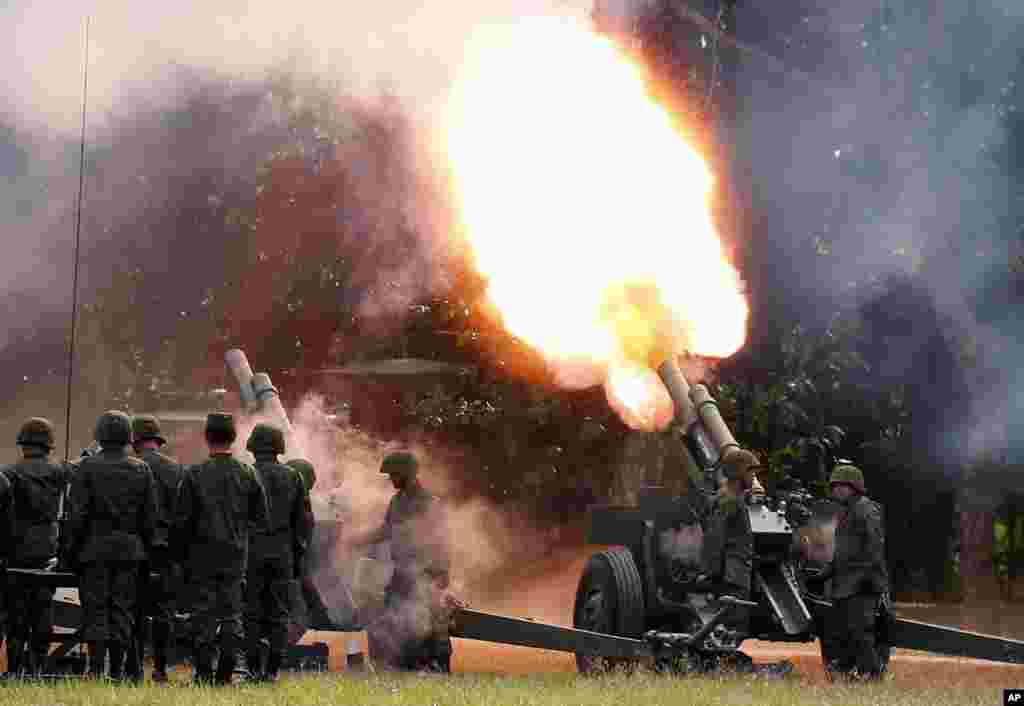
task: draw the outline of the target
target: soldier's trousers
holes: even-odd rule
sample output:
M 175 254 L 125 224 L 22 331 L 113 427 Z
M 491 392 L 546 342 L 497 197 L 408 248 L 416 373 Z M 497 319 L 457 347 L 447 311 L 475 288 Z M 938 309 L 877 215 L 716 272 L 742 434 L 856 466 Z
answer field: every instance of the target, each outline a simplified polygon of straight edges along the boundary
M 452 650 L 445 612 L 440 604 L 441 597 L 435 579 L 414 567 L 405 567 L 398 565 L 387 589 L 387 598 L 384 611 L 366 628 L 371 659 L 385 669 L 410 670 L 449 671 Z
M 233 669 L 238 660 L 243 642 L 242 606 L 243 602 L 243 575 L 239 573 L 211 573 L 201 574 L 191 573 L 190 580 L 194 593 L 194 599 L 191 623 L 195 653 L 194 662 L 197 679 L 210 678 L 216 653 L 219 647 L 220 657 L 217 672 L 226 672 Z
M 293 563 L 289 561 L 250 563 L 246 577 L 245 614 L 245 631 L 247 642 L 247 650 L 251 653 L 258 653 L 260 640 L 265 637 L 269 640 L 271 654 L 282 654 L 287 647 L 291 612 L 291 602 L 294 578 L 293 573 Z
M 136 624 L 139 570 L 139 562 L 91 562 L 84 565 L 80 581 L 80 595 L 83 612 L 82 632 L 87 641 L 120 643 L 126 649 L 134 639 Z
M 879 594 L 859 594 L 834 600 L 833 607 L 826 621 L 822 645 L 823 660 L 827 661 L 826 668 L 830 673 L 850 674 L 854 672 L 863 677 L 872 678 L 881 675 L 881 666 L 876 647 L 875 625 L 880 598 Z
M 9 620 L 8 629 L 8 656 L 14 650 L 20 652 L 31 649 L 38 655 L 49 649 L 49 641 L 52 630 L 53 612 L 52 600 L 55 592 L 53 588 L 32 584 L 9 575 L 7 585 L 7 603 Z M 41 569 L 46 568 L 47 560 L 42 559 L 37 561 L 25 561 L 15 564 L 18 568 Z

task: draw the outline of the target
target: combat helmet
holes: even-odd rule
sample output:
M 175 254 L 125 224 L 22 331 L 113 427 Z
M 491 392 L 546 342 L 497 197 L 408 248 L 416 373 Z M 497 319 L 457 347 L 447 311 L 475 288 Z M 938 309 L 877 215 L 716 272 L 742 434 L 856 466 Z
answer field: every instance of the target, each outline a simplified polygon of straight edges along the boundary
M 162 445 L 167 444 L 166 439 L 162 436 L 159 421 L 155 416 L 149 415 L 137 415 L 132 418 L 132 424 L 133 440 L 135 443 L 143 441 L 153 440 Z
M 393 474 L 411 477 L 416 475 L 418 471 L 418 462 L 416 458 L 412 453 L 405 451 L 391 452 L 383 459 L 380 470 L 381 474 Z
M 253 429 L 247 442 L 246 449 L 255 454 L 271 454 L 278 455 L 284 453 L 285 449 L 285 443 L 284 436 L 281 430 L 269 424 L 262 423 L 256 425 Z
M 49 420 L 39 417 L 33 417 L 24 422 L 19 431 L 17 438 L 17 445 L 27 447 L 37 447 L 45 449 L 48 451 L 53 449 L 54 443 L 54 426 Z
M 132 425 L 130 417 L 124 412 L 117 410 L 110 410 L 101 415 L 97 422 L 94 437 L 103 446 L 129 445 L 132 441 Z
M 866 489 L 863 474 L 861 470 L 851 462 L 844 460 L 835 466 L 830 477 L 829 482 L 830 486 L 839 483 L 847 484 L 852 487 L 860 494 L 866 494 Z
M 299 458 L 287 461 L 286 464 L 298 473 L 302 479 L 307 492 L 310 492 L 316 483 L 316 473 L 313 465 L 307 460 Z

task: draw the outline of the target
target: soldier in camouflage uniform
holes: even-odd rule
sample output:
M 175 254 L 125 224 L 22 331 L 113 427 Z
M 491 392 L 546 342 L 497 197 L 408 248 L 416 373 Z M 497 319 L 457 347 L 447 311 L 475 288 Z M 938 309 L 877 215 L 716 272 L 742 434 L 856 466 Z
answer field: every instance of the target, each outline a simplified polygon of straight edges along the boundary
M 54 427 L 47 419 L 33 417 L 23 424 L 16 440 L 23 453 L 23 460 L 0 469 L 10 482 L 12 504 L 9 552 L 7 558 L 9 567 L 43 569 L 52 565 L 58 553 L 59 520 L 61 501 L 72 475 L 70 467 L 49 460 L 54 443 Z M 8 580 L 8 608 L 11 621 L 7 643 L 8 669 L 11 674 L 38 674 L 45 664 L 52 628 L 52 600 L 55 589 L 41 585 L 23 584 L 16 580 Z
M 308 619 L 315 624 L 323 624 L 331 622 L 328 611 L 313 580 L 313 575 L 317 568 L 317 545 L 314 541 L 316 530 L 316 523 L 311 502 L 311 492 L 316 483 L 316 474 L 314 466 L 307 460 L 302 458 L 287 460 L 286 465 L 292 468 L 302 480 L 304 485 L 307 520 L 310 530 L 309 546 L 297 571 L 301 599 L 304 603 Z
M 234 419 L 230 414 L 214 413 L 207 416 L 205 434 L 211 457 L 203 463 L 189 467 L 184 474 L 178 495 L 172 545 L 194 591 L 192 619 L 195 679 L 197 684 L 230 684 L 243 644 L 242 614 L 243 583 L 247 567 L 250 527 L 261 530 L 267 525 L 268 511 L 266 495 L 254 468 L 232 457 L 231 446 L 237 435 Z M 219 658 L 214 672 L 219 633 Z
M 308 497 L 301 477 L 291 468 L 278 462 L 278 456 L 286 450 L 282 431 L 268 424 L 256 424 L 245 447 L 254 454 L 256 471 L 266 493 L 269 507 L 269 521 L 266 527 L 251 534 L 249 540 L 249 555 L 246 579 L 245 629 L 247 642 L 246 660 L 251 677 L 257 681 L 276 681 L 287 646 L 290 621 L 293 583 L 308 546 L 310 530 Z M 265 636 L 270 643 L 264 670 L 261 642 Z
M 701 554 L 702 563 L 705 574 L 697 581 L 714 583 L 721 592 L 745 599 L 750 597 L 754 548 L 751 526 L 745 506 L 747 494 L 761 486 L 757 483 L 756 472 L 762 467 L 756 455 L 749 451 L 730 446 L 721 460 L 722 480 L 718 494 L 704 494 L 704 541 Z
M 449 559 L 445 533 L 445 518 L 440 501 L 423 487 L 418 480 L 418 462 L 410 452 L 391 453 L 384 459 L 380 472 L 388 475 L 397 492 L 390 501 L 383 524 L 370 541 L 388 544 L 395 571 L 388 586 L 384 615 L 367 628 L 371 657 L 387 668 L 444 672 L 450 671 L 451 643 L 448 631 L 449 618 L 444 598 L 449 582 Z
M 167 667 L 174 644 L 174 624 L 177 605 L 176 598 L 182 570 L 167 551 L 154 550 L 150 555 L 148 567 L 144 571 L 144 584 L 140 586 L 145 604 L 142 608 L 152 616 L 152 635 L 154 660 L 153 681 L 159 683 L 167 682 Z M 157 417 L 139 414 L 132 419 L 134 453 L 151 468 L 155 479 L 161 521 L 168 526 L 173 522 L 178 491 L 183 472 L 182 466 L 174 459 L 161 453 L 161 448 L 166 444 Z M 134 652 L 131 664 L 137 679 L 142 677 L 143 644 L 141 638 L 134 642 Z M 153 584 L 148 581 L 151 571 L 160 579 Z
M 11 546 L 10 534 L 12 505 L 11 500 L 11 485 L 6 475 L 0 471 L 0 576 L 4 575 Z M 5 581 L 0 581 L 0 643 L 6 638 L 9 618 L 6 599 L 7 589 Z
M 826 620 L 822 652 L 827 658 L 826 670 L 832 675 L 874 679 L 882 675 L 882 665 L 876 642 L 876 620 L 881 602 L 889 589 L 885 552 L 884 520 L 881 506 L 867 498 L 863 475 L 859 468 L 849 463 L 841 463 L 833 470 L 830 481 L 833 498 L 842 505 L 836 524 L 834 557 L 826 575 L 831 581 L 832 610 Z
M 159 512 L 156 480 L 145 462 L 128 455 L 127 448 L 132 440 L 132 425 L 128 415 L 119 411 L 108 411 L 99 418 L 94 433 L 102 451 L 82 459 L 71 485 L 69 523 L 69 558 L 80 577 L 80 593 L 83 611 L 82 630 L 90 651 L 88 674 L 93 677 L 103 677 L 107 653 L 110 658 L 110 679 L 119 680 L 124 677 L 125 658 L 137 631 L 140 567 L 146 562 L 151 552 L 166 552 L 167 527 Z

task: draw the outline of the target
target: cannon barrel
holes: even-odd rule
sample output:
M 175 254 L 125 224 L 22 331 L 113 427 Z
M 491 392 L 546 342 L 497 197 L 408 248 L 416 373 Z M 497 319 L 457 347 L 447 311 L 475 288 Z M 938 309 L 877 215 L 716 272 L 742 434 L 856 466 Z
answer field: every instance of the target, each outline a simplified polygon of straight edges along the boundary
M 716 403 L 704 385 L 690 385 L 674 357 L 670 357 L 657 366 L 656 371 L 673 402 L 675 413 L 673 425 L 683 431 L 686 445 L 698 466 L 705 472 L 713 471 L 726 448 L 738 445 L 730 430 L 722 418 Z
M 263 416 L 279 426 L 285 434 L 291 433 L 291 424 L 277 389 L 272 383 L 268 373 L 253 373 L 244 351 L 237 349 L 231 349 L 225 355 L 226 364 L 238 383 L 241 398 L 249 412 Z

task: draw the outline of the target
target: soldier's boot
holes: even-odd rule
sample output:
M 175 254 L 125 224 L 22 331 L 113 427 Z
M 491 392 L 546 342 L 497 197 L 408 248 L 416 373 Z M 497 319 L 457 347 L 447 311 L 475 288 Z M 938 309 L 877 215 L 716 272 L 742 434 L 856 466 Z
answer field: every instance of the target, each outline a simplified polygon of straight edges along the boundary
M 262 681 L 265 674 L 262 651 L 250 645 L 245 653 L 245 661 L 249 680 L 254 681 Z
M 214 653 L 212 649 L 206 648 L 196 650 L 193 661 L 194 669 L 193 683 L 198 686 L 211 685 L 213 682 L 213 669 Z
M 107 645 L 106 641 L 100 640 L 96 641 L 90 641 L 88 644 L 89 655 L 86 676 L 90 678 L 99 679 L 105 676 Z
M 154 622 L 153 630 L 154 668 L 152 675 L 153 682 L 158 683 L 168 683 L 167 669 L 169 660 L 171 636 L 170 626 L 162 623 Z
M 109 675 L 111 680 L 120 682 L 125 680 L 127 675 L 126 668 L 126 652 L 124 644 L 119 642 L 111 641 L 108 645 L 108 649 L 110 660 L 110 666 Z
M 263 677 L 263 681 L 272 683 L 278 681 L 280 669 L 283 661 L 283 653 L 278 650 L 272 650 L 268 656 L 267 665 Z
M 238 665 L 238 655 L 237 650 L 230 648 L 223 648 L 219 657 L 215 678 L 215 683 L 224 686 L 231 685 L 234 673 Z

